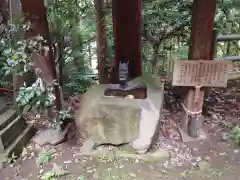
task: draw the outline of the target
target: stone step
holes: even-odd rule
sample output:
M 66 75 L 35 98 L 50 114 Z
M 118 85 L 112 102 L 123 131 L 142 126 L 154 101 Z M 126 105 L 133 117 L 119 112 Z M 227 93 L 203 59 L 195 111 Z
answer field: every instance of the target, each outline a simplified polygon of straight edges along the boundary
M 0 106 L 0 115 L 4 113 L 8 108 L 7 106 L 3 105 L 4 106 Z M 0 102 L 1 104 L 1 100 Z
M 31 138 L 35 135 L 36 131 L 36 130 L 32 125 L 28 125 L 20 135 L 13 141 L 3 153 L 0 153 L 0 171 L 9 161 L 9 160 L 13 155 L 14 153 L 14 156 L 19 157 L 21 154 L 23 149 L 29 142 Z
M 0 131 L 2 130 L 10 123 L 18 116 L 17 112 L 13 109 L 7 108 L 7 107 L 3 109 L 5 110 L 1 110 L 4 112 L 1 113 L 0 111 Z
M 10 143 L 12 143 L 14 140 L 16 138 L 21 134 L 26 127 L 27 125 L 24 120 L 21 116 L 19 116 L 16 118 L 3 129 L 0 132 L 0 153 L 4 151 Z

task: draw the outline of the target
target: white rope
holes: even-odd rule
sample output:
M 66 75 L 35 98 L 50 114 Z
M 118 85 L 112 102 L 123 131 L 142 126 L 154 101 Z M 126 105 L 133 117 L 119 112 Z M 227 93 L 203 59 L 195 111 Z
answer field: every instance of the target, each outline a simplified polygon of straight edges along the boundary
M 202 112 L 202 110 L 200 110 L 196 112 L 191 111 L 187 109 L 183 103 L 181 103 L 182 106 L 187 115 L 192 116 L 198 116 L 196 117 L 201 116 Z

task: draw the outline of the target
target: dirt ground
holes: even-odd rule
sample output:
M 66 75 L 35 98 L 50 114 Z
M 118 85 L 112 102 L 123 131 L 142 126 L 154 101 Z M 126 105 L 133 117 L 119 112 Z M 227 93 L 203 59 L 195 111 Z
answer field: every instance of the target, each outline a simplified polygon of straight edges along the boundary
M 67 175 L 55 179 L 64 180 L 80 180 L 84 179 L 115 180 L 148 179 L 156 180 L 154 179 L 177 180 L 196 180 L 194 179 L 203 180 L 236 180 L 240 179 L 239 164 L 240 166 L 240 152 L 226 142 L 223 142 L 216 137 L 209 137 L 206 141 L 189 143 L 188 146 L 190 148 L 195 161 L 186 158 L 185 162 L 182 164 L 175 160 L 176 157 L 171 157 L 169 161 L 160 163 L 146 162 L 137 159 L 121 158 L 116 157 L 112 158 L 97 158 L 80 155 L 80 146 L 75 146 L 65 143 L 51 149 L 53 159 L 43 166 L 37 166 L 36 161 L 36 157 L 41 149 L 41 148 L 33 144 L 27 147 L 28 152 L 20 162 L 16 162 L 14 166 L 5 168 L 0 174 L 0 180 L 35 180 L 40 179 L 43 174 L 51 170 L 54 163 L 68 171 Z M 173 152 L 171 156 L 176 156 Z M 170 163 L 172 160 L 173 164 Z
M 238 148 L 233 145 L 228 141 L 222 140 L 222 133 L 227 132 L 229 128 L 221 123 L 209 123 L 210 119 L 206 119 L 204 126 L 205 132 L 208 132 L 208 136 L 206 140 L 184 143 L 178 142 L 165 138 L 160 138 L 155 148 L 161 148 L 170 152 L 170 157 L 168 161 L 160 162 L 145 162 L 141 160 L 133 158 L 121 158 L 105 154 L 101 157 L 96 157 L 84 156 L 80 154 L 81 145 L 75 142 L 66 142 L 54 147 L 49 146 L 43 147 L 46 149 L 50 149 L 52 159 L 42 166 L 38 166 L 36 162 L 39 155 L 43 148 L 33 143 L 33 142 L 24 150 L 22 158 L 15 163 L 13 167 L 9 166 L 4 169 L 0 173 L 0 180 L 34 180 L 41 179 L 46 172 L 50 172 L 54 165 L 56 165 L 67 171 L 66 174 L 55 179 L 60 180 L 83 180 L 87 179 L 108 180 L 152 180 L 158 179 L 171 180 L 236 180 L 240 179 L 240 173 L 239 169 L 240 163 L 240 152 Z M 175 116 L 176 120 L 178 118 L 178 114 L 172 115 L 170 116 Z M 52 180 L 50 177 L 43 180 Z
M 228 91 L 230 90 L 215 89 L 206 102 L 210 107 L 211 117 L 205 117 L 204 130 L 208 135 L 207 139 L 188 143 L 177 142 L 167 137 L 160 137 L 155 146 L 155 150 L 161 148 L 169 152 L 170 154 L 169 160 L 158 162 L 148 162 L 133 158 L 120 158 L 111 153 L 114 149 L 107 155 L 105 154 L 100 157 L 96 157 L 84 156 L 80 154 L 81 144 L 74 142 L 66 142 L 54 147 L 45 147 L 45 149 L 50 149 L 52 158 L 48 162 L 41 166 L 37 165 L 37 160 L 43 148 L 37 145 L 32 142 L 24 151 L 22 157 L 12 166 L 8 166 L 0 172 L 0 180 L 38 180 L 36 179 L 51 180 L 55 178 L 43 178 L 46 173 L 51 174 L 52 167 L 58 167 L 64 175 L 56 178 L 58 180 L 114 180 L 176 180 L 240 180 L 240 149 L 224 138 L 223 137 L 234 125 L 239 124 L 239 104 L 236 94 L 240 92 L 235 88 L 234 93 Z M 174 95 L 170 93 L 167 98 L 169 108 L 165 108 L 164 113 L 164 118 L 172 120 L 177 123 L 179 122 L 179 108 L 178 101 Z

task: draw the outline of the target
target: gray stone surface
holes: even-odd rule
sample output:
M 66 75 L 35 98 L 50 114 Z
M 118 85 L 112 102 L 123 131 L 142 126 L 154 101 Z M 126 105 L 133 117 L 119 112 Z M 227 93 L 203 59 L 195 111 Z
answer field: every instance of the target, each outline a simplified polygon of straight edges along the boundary
M 107 144 L 105 143 L 116 144 L 129 143 L 138 137 L 139 131 L 139 123 L 141 108 L 141 100 L 128 99 L 119 97 L 108 97 L 104 96 L 104 90 L 111 85 L 94 85 L 84 94 L 81 100 L 80 108 L 76 115 L 76 124 L 82 136 L 87 139 L 90 138 L 98 144 Z
M 1 113 L 6 106 L 4 100 L 4 98 L 2 97 L 0 97 L 0 115 Z
M 131 82 L 129 83 L 138 83 L 145 84 L 147 87 L 147 97 L 141 105 L 141 114 L 139 130 L 139 137 L 135 140 L 130 143 L 130 146 L 135 149 L 138 153 L 146 153 L 149 149 L 154 140 L 154 136 L 158 126 L 160 118 L 163 101 L 164 93 L 164 87 L 160 82 L 160 78 L 157 76 L 152 75 L 148 74 L 150 75 L 145 75 L 142 77 L 137 78 Z
M 28 143 L 35 133 L 37 131 L 31 126 L 27 126 L 23 117 L 19 116 L 15 110 L 7 107 L 3 105 L 2 107 L 0 104 L 0 108 L 3 107 L 0 111 L 3 111 L 1 112 L 0 113 L 0 169 L 4 167 L 4 166 L 9 160 L 9 158 L 11 158 L 14 152 L 14 156 L 18 157 L 21 153 L 24 146 Z M 1 104 L 1 99 L 0 102 Z
M 56 130 L 52 128 L 47 128 L 49 129 L 40 130 L 40 132 L 34 137 L 33 141 L 39 145 L 42 146 L 48 144 L 52 145 L 56 145 L 61 143 L 65 140 L 65 136 L 67 132 L 68 131 L 61 132 Z
M 129 82 L 129 85 L 147 85 L 147 97 L 145 100 L 139 99 L 131 99 L 119 97 L 108 97 L 104 96 L 104 90 L 113 85 L 93 85 L 82 97 L 79 110 L 76 115 L 76 124 L 82 136 L 86 139 L 90 139 L 99 144 L 112 144 L 117 145 L 125 143 L 130 143 L 133 148 L 140 153 L 145 153 L 149 149 L 158 124 L 163 100 L 163 86 L 161 85 L 159 77 L 150 75 L 145 75 L 145 76 L 137 78 Z
M 19 116 L 18 117 L 11 121 L 5 128 L 0 131 L 0 152 L 3 152 L 10 143 L 14 141 L 14 139 L 18 137 L 23 131 L 27 126 L 23 118 Z M 1 115 L 0 117 L 1 119 Z
M 16 111 L 14 109 L 8 108 L 4 110 L 0 116 L 0 130 L 4 129 L 7 125 L 13 121 L 18 115 Z
M 14 140 L 7 148 L 3 153 L 0 153 L 0 170 L 6 165 L 11 158 L 14 153 L 14 156 L 19 157 L 23 149 L 27 144 L 36 132 L 36 129 L 32 126 L 29 125 L 28 127 L 23 130 L 19 136 L 15 139 Z

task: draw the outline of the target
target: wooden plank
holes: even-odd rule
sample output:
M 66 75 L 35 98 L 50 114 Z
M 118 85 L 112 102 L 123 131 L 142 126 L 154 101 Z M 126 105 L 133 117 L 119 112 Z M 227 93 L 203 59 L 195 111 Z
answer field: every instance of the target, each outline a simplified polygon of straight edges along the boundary
M 206 87 L 226 87 L 228 78 L 228 74 L 232 67 L 232 63 L 229 61 L 214 61 L 192 60 L 175 60 L 174 63 L 173 82 L 172 86 L 193 86 L 193 87 L 197 86 Z

